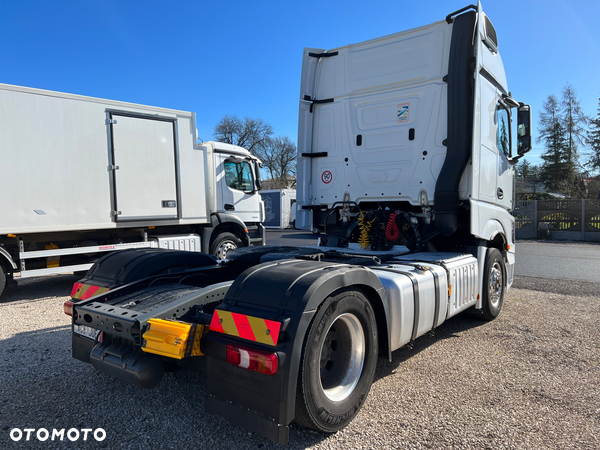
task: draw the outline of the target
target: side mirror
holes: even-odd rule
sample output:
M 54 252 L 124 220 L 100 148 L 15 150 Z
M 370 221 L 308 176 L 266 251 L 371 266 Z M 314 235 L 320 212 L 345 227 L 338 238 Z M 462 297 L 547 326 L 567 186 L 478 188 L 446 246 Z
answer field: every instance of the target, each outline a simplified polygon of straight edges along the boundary
M 255 166 L 256 180 L 255 180 L 257 191 L 261 190 L 260 168 L 263 165 L 256 161 L 255 162 Z
M 519 157 L 524 155 L 531 150 L 532 146 L 531 141 L 531 109 L 529 105 L 520 104 L 517 111 L 517 153 Z

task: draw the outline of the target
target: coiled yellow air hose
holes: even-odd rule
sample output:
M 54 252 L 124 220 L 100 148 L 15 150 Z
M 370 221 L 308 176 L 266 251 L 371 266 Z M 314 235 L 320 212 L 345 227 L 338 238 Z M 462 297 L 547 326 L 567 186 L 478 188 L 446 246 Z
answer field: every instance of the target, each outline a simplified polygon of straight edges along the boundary
M 360 236 L 358 241 L 361 247 L 361 248 L 365 250 L 369 248 L 370 242 L 368 233 L 371 229 L 374 222 L 375 222 L 376 218 L 374 218 L 370 221 L 367 221 L 365 217 L 363 211 L 358 218 L 359 226 L 360 232 L 361 230 Z

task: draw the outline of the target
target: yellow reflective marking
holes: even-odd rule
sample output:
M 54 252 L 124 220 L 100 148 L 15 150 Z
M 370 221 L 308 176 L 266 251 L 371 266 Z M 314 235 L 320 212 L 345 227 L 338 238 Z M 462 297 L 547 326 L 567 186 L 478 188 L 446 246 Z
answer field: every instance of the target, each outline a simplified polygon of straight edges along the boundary
M 256 341 L 265 344 L 273 346 L 275 344 L 271 335 L 267 333 L 268 328 L 264 319 L 257 318 L 250 316 L 246 316 L 254 334 Z
M 239 337 L 239 333 L 231 312 L 226 311 L 218 310 L 218 314 L 220 321 L 220 323 L 224 331 L 224 333 L 238 337 Z

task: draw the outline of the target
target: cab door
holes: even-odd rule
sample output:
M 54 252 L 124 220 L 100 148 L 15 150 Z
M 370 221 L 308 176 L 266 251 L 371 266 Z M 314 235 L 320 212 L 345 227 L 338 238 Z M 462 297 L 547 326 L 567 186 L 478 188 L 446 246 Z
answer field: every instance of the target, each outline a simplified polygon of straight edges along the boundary
M 260 221 L 260 209 L 259 204 L 260 198 L 255 187 L 256 185 L 254 170 L 254 165 L 251 160 L 237 156 L 220 153 L 215 153 L 215 162 L 217 177 L 217 211 L 230 213 L 238 217 L 245 223 L 254 223 Z
M 498 156 L 497 185 L 495 204 L 509 210 L 513 210 L 513 190 L 514 170 L 508 159 L 511 155 L 512 136 L 511 135 L 511 116 L 510 107 L 499 100 L 496 109 L 496 144 Z

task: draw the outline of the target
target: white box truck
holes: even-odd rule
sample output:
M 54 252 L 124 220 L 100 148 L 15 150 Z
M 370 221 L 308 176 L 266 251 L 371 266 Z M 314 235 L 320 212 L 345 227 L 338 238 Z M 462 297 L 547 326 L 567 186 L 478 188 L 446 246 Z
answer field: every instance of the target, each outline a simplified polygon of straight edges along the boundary
M 210 253 L 223 260 L 228 250 L 241 246 L 264 244 L 263 211 L 259 193 L 259 161 L 243 148 L 215 142 L 197 143 L 194 113 L 8 85 L 0 84 L 0 189 L 3 193 L 0 197 L 0 295 L 6 285 L 14 285 L 13 274 L 20 272 L 21 277 L 87 270 L 102 253 L 121 249 L 145 247 L 173 248 Z
M 284 228 L 294 227 L 296 209 L 295 205 L 296 201 L 296 191 L 293 189 L 278 189 L 274 190 L 261 190 L 260 194 L 264 203 L 265 211 L 265 218 L 263 225 L 267 228 L 283 229 Z
M 468 6 L 431 25 L 357 44 L 330 50 L 306 48 L 302 67 L 299 128 L 298 227 L 326 232 L 326 244 L 312 248 L 282 247 L 245 248 L 234 251 L 224 264 L 197 257 L 194 270 L 178 271 L 172 268 L 184 252 L 155 253 L 150 249 L 116 252 L 100 260 L 74 288 L 72 298 L 64 306 L 73 323 L 72 355 L 101 371 L 143 387 L 156 386 L 168 365 L 196 366 L 204 358 L 207 376 L 205 410 L 284 444 L 288 439 L 291 420 L 320 431 L 334 432 L 346 426 L 361 409 L 370 389 L 379 355 L 392 359 L 392 352 L 431 332 L 459 312 L 469 310 L 476 316 L 490 321 L 499 315 L 506 291 L 512 283 L 515 252 L 513 219 L 510 215 L 515 161 L 531 148 L 530 107 L 513 99 L 508 89 L 494 26 L 479 6 Z M 517 130 L 511 133 L 513 119 Z

